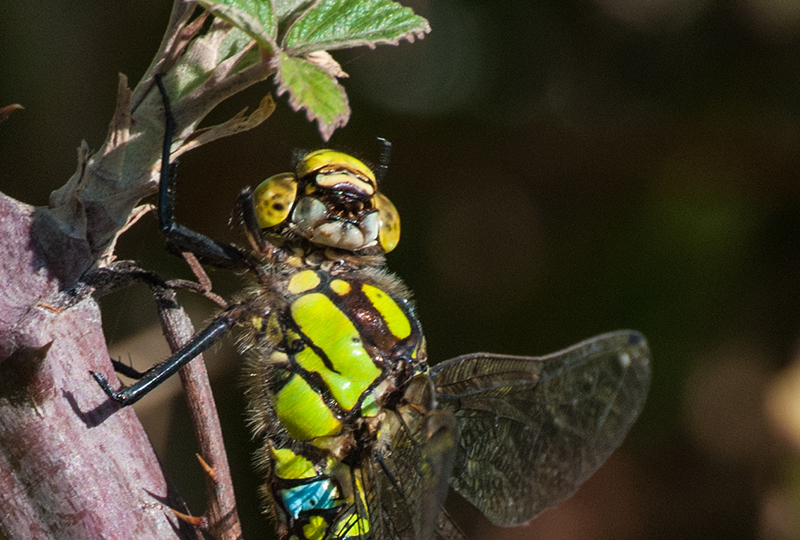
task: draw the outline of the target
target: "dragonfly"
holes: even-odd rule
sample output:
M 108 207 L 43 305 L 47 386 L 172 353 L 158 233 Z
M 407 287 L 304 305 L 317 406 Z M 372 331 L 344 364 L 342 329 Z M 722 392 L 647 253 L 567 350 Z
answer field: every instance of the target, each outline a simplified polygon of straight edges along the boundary
M 163 99 L 166 121 L 158 202 L 159 223 L 170 251 L 193 253 L 203 264 L 245 271 L 252 283 L 174 355 L 144 373 L 132 385 L 114 389 L 102 373 L 91 374 L 110 397 L 124 407 L 135 402 L 235 328 L 239 331 L 250 423 L 259 446 L 254 462 L 263 480 L 261 496 L 282 540 L 454 540 L 466 537 L 443 508 L 450 487 L 497 525 L 518 526 L 570 496 L 619 446 L 643 408 L 650 381 L 650 354 L 645 338 L 636 331 L 619 331 L 597 336 L 549 356 L 533 357 L 480 353 L 467 354 L 433 365 L 427 355 L 425 337 L 405 284 L 387 270 L 385 257 L 400 241 L 400 219 L 397 209 L 378 188 L 387 170 L 390 145 L 384 142 L 379 165 L 374 167 L 349 154 L 326 148 L 305 154 L 292 171 L 271 176 L 254 189 L 244 188 L 236 203 L 247 247 L 221 243 L 178 223 L 174 217 L 175 175 L 170 159 L 174 122 L 164 81 L 155 79 Z

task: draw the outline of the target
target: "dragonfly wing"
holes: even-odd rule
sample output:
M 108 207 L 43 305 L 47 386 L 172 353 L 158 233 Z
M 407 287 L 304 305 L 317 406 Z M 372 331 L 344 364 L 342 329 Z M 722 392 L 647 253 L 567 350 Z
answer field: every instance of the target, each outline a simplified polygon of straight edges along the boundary
M 369 524 L 368 534 L 361 534 L 361 538 L 380 540 L 433 540 L 436 531 L 443 501 L 446 496 L 456 451 L 455 419 L 450 412 L 433 410 L 433 388 L 427 376 L 420 376 L 412 388 L 423 388 L 421 398 L 411 391 L 405 395 L 411 400 L 392 410 L 387 410 L 385 422 L 381 429 L 386 437 L 386 444 L 378 443 L 371 454 L 364 455 L 359 466 L 353 472 L 353 483 L 363 496 L 356 497 L 355 512 L 364 518 L 360 522 Z
M 456 454 L 456 444 L 457 434 L 455 417 L 449 412 L 443 411 L 428 412 L 424 420 L 424 430 L 422 434 L 426 436 L 419 452 L 418 468 L 421 479 L 421 488 L 420 507 L 418 511 L 420 516 L 420 531 L 418 536 L 420 540 L 430 540 L 434 535 L 434 531 L 438 530 L 443 510 L 442 506 L 449 490 L 449 480 L 451 476 Z
M 573 494 L 621 443 L 643 407 L 650 381 L 649 351 L 644 337 L 635 332 L 622 331 L 595 337 L 558 353 L 539 358 L 496 355 L 479 353 L 455 358 L 432 368 L 430 375 L 435 385 L 440 409 L 452 411 L 460 432 L 451 484 L 457 491 L 496 524 L 507 526 L 523 523 Z

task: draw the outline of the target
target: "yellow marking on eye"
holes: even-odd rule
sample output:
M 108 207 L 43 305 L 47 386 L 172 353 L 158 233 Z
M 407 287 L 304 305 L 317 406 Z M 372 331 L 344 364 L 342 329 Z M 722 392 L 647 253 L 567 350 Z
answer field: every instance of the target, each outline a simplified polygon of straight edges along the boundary
M 328 525 L 324 518 L 322 516 L 314 515 L 309 518 L 309 522 L 303 526 L 303 534 L 307 540 L 322 540 L 326 531 L 327 531 Z
M 320 282 L 320 278 L 318 274 L 312 270 L 304 270 L 294 275 L 290 280 L 288 286 L 289 292 L 293 294 L 299 294 L 313 289 L 318 286 Z
M 283 173 L 273 176 L 262 182 L 253 192 L 253 201 L 260 228 L 269 228 L 284 222 L 289 215 L 297 195 L 297 179 L 293 173 Z
M 339 279 L 335 279 L 330 282 L 330 287 L 333 292 L 341 296 L 343 296 L 349 293 L 351 289 L 351 285 L 347 282 Z
M 399 242 L 400 234 L 400 217 L 396 208 L 393 204 L 386 196 L 381 193 L 376 193 L 373 199 L 375 206 L 378 211 L 378 219 L 379 223 L 378 234 L 379 241 L 385 253 L 389 253 L 396 247 Z
M 391 333 L 399 339 L 406 339 L 411 333 L 411 325 L 409 319 L 391 297 L 381 290 L 376 287 L 367 284 L 363 284 L 362 289 L 365 294 L 384 319 Z
M 276 394 L 273 400 L 276 414 L 290 436 L 299 440 L 310 440 L 318 437 L 334 435 L 341 430 L 341 423 L 327 406 L 320 395 L 299 375 L 293 375 L 289 382 Z
M 359 332 L 347 316 L 323 293 L 311 293 L 303 296 L 294 301 L 291 306 L 292 316 L 302 332 L 318 349 L 322 351 L 330 362 L 332 370 L 326 367 L 319 356 L 308 348 L 301 351 L 295 357 L 302 367 L 320 374 L 338 403 L 346 410 L 352 409 L 358 398 L 381 373 L 364 347 Z
M 274 472 L 277 477 L 285 479 L 297 479 L 310 478 L 318 475 L 311 461 L 301 455 L 295 454 L 292 450 L 287 448 L 279 449 L 270 446 L 270 450 L 274 464 Z

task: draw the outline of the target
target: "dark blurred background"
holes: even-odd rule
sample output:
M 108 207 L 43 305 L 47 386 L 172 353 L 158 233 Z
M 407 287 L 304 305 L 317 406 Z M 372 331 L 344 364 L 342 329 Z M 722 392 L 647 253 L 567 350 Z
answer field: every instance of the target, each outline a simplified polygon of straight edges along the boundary
M 452 510 L 471 538 L 594 539 L 800 539 L 800 181 L 800 3 L 790 0 L 505 0 L 422 0 L 408 3 L 430 20 L 434 32 L 418 43 L 335 54 L 351 77 L 344 81 L 354 111 L 350 125 L 333 136 L 332 145 L 376 159 L 379 135 L 394 142 L 394 153 L 384 189 L 402 213 L 403 237 L 388 263 L 413 289 L 433 362 L 476 350 L 533 355 L 548 353 L 604 331 L 633 327 L 648 336 L 653 354 L 653 386 L 644 412 L 625 444 L 574 498 L 521 529 L 496 529 L 452 497 Z M 39 206 L 72 174 L 81 138 L 94 150 L 102 145 L 113 110 L 118 71 L 137 81 L 153 56 L 168 18 L 169 1 L 72 2 L 4 0 L 0 20 L 0 105 L 19 103 L 26 107 L 0 126 L 0 191 Z M 291 167 L 292 150 L 321 147 L 317 131 L 281 99 L 276 114 L 255 131 L 208 145 L 182 158 L 177 213 L 185 224 L 221 239 L 237 239 L 227 224 L 238 190 Z M 248 468 L 252 446 L 243 421 L 239 366 L 231 339 L 208 357 L 225 427 L 246 538 L 270 537 L 272 526 L 257 513 L 256 480 Z M 202 476 L 179 390 L 166 387 L 142 402 L 139 411 L 164 462 L 196 514 L 203 511 Z M 112 354 L 146 366 L 167 354 L 146 289 L 130 289 L 103 303 Z M 169 276 L 186 275 L 184 265 L 164 253 L 153 216 L 147 216 L 121 239 L 118 252 Z M 220 107 L 211 120 L 223 120 L 245 106 L 255 106 L 270 86 L 264 83 Z M 198 326 L 213 313 L 210 306 L 186 297 Z M 231 293 L 239 283 L 217 271 L 211 274 L 218 292 Z

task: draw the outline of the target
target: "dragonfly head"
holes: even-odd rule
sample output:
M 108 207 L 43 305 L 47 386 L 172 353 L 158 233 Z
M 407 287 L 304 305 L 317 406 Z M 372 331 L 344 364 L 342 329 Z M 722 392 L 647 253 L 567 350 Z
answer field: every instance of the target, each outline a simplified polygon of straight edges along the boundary
M 392 251 L 399 241 L 400 227 L 399 213 L 389 199 L 379 192 L 374 172 L 360 160 L 342 152 L 324 149 L 305 154 L 294 173 L 283 173 L 270 177 L 259 185 L 254 192 L 256 215 L 263 230 L 278 234 L 295 233 L 315 245 L 355 252 L 377 247 L 385 253 Z

